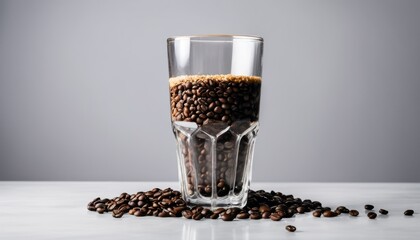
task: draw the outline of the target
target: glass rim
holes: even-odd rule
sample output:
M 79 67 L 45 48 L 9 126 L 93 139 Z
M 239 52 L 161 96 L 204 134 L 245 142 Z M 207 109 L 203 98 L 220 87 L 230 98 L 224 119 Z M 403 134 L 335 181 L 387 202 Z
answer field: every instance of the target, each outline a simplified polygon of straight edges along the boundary
M 240 35 L 220 34 L 205 34 L 203 35 L 192 35 L 174 36 L 167 38 L 167 43 L 172 42 L 178 40 L 184 40 L 197 41 L 208 42 L 224 40 L 230 41 L 236 39 L 248 40 L 251 41 L 262 42 L 264 41 L 262 37 L 251 35 Z

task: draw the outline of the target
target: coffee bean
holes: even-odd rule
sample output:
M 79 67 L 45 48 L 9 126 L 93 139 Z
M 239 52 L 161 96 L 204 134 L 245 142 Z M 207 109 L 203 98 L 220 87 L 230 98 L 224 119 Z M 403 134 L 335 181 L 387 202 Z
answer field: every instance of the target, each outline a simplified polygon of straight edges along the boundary
M 278 221 L 282 219 L 282 218 L 278 213 L 274 213 L 270 215 L 270 219 L 273 221 Z
M 387 215 L 388 213 L 388 211 L 384 209 L 380 209 L 379 212 L 380 213 L 383 215 Z
M 256 213 L 251 213 L 250 216 L 251 219 L 256 220 L 263 218 L 262 217 L 260 213 L 258 212 L 254 212 Z
M 266 204 L 261 204 L 259 208 L 259 212 L 261 213 L 265 212 L 270 211 L 270 207 Z
M 159 213 L 158 216 L 159 217 L 169 217 L 169 213 L 165 211 L 163 211 Z
M 105 208 L 105 204 L 101 203 L 96 203 L 95 206 L 95 208 Z
M 226 211 L 224 208 L 219 208 L 213 211 L 215 214 L 220 214 Z
M 216 113 L 220 113 L 224 110 L 220 107 L 218 106 L 214 108 L 214 112 Z
M 324 212 L 323 211 L 323 216 L 326 217 L 336 217 L 337 215 L 338 214 L 334 212 L 329 210 Z
M 218 219 L 219 218 L 219 214 L 215 213 L 213 213 L 210 217 L 210 219 Z
M 193 213 L 192 219 L 197 220 L 201 220 L 204 216 L 200 213 L 199 212 L 194 214 Z
M 105 212 L 105 208 L 97 208 L 96 210 L 99 214 L 103 214 Z
M 192 218 L 193 212 L 192 214 L 191 210 L 185 210 L 181 212 L 183 213 L 182 214 L 185 218 L 190 219 Z
M 288 225 L 284 228 L 288 231 L 291 232 L 295 232 L 296 231 L 296 227 L 292 225 Z
M 377 216 L 377 214 L 373 212 L 369 212 L 367 215 L 369 219 L 375 219 Z
M 268 211 L 262 213 L 262 218 L 266 219 L 270 218 L 271 213 Z
M 231 213 L 232 214 L 227 213 L 223 213 L 221 216 L 222 220 L 225 221 L 234 221 L 232 220 L 236 217 L 235 215 Z
M 88 205 L 87 208 L 89 211 L 96 211 L 96 208 L 93 206 Z
M 313 216 L 316 217 L 320 217 L 322 214 L 321 210 L 317 210 L 313 212 Z
M 301 214 L 305 213 L 306 209 L 307 208 L 301 206 L 296 208 L 297 212 Z
M 369 204 L 366 204 L 365 207 L 366 210 L 373 210 L 374 208 L 374 206 Z
M 341 213 L 347 213 L 345 214 L 349 213 L 349 209 L 347 209 L 347 208 L 343 206 L 338 206 L 340 207 L 337 207 L 336 211 L 339 211 Z
M 250 216 L 250 214 L 246 212 L 241 212 L 243 213 L 239 213 L 236 217 L 239 219 L 248 219 Z
M 359 215 L 359 212 L 356 210 L 350 210 L 349 213 L 350 215 L 355 217 Z
M 410 209 L 408 211 L 407 209 L 404 213 L 404 215 L 408 216 L 412 216 L 414 213 L 414 211 Z

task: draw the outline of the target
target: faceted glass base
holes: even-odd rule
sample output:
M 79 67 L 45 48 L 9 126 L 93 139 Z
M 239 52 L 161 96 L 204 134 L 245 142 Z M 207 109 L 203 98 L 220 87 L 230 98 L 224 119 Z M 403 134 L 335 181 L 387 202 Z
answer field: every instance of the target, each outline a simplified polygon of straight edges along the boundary
M 220 207 L 243 207 L 246 203 L 251 177 L 253 154 L 256 137 L 259 127 L 259 123 L 246 120 L 234 121 L 230 125 L 221 121 L 213 121 L 199 127 L 195 122 L 179 121 L 173 122 L 173 129 L 177 142 L 178 171 L 182 195 L 189 205 L 198 205 L 208 207 L 213 209 Z

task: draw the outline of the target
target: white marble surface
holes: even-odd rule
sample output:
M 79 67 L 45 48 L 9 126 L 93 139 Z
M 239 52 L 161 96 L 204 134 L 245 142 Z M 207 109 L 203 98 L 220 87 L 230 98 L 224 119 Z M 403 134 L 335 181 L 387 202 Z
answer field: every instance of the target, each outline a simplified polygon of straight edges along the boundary
M 334 218 L 314 218 L 310 213 L 277 222 L 269 220 L 236 220 L 232 222 L 208 219 L 196 221 L 179 218 L 135 217 L 127 214 L 117 220 L 109 214 L 99 214 L 87 211 L 86 204 L 96 197 L 114 197 L 124 191 L 130 193 L 147 190 L 156 187 L 178 189 L 178 184 L 174 182 L 9 182 L 0 182 L 0 240 L 19 239 L 114 239 L 168 239 L 185 240 L 208 239 L 236 239 L 240 240 L 255 239 L 408 239 L 420 239 L 420 189 L 420 183 L 263 183 L 252 183 L 252 189 L 256 190 L 260 189 L 280 191 L 286 194 L 293 194 L 297 197 L 321 201 L 325 206 L 336 207 L 340 205 L 359 210 L 361 214 L 355 218 L 344 215 Z M 379 216 L 374 220 L 367 219 L 363 206 L 367 203 L 375 204 L 375 210 L 382 208 L 389 210 L 389 216 Z M 413 209 L 418 213 L 411 217 L 403 215 L 404 209 Z M 289 224 L 295 225 L 298 230 L 294 233 L 287 232 L 284 227 Z

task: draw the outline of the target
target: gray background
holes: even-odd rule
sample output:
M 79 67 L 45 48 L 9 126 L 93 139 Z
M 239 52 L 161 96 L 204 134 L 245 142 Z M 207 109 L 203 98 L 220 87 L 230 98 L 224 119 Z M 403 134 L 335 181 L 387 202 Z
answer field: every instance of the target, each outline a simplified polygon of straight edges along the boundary
M 166 38 L 173 35 L 216 33 L 247 34 L 263 36 L 265 40 L 261 119 L 261 127 L 254 160 L 253 181 L 420 181 L 420 1 L 151 1 L 2 1 L 0 3 L 0 180 L 163 180 L 177 180 L 175 144 L 170 126 Z

